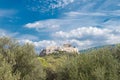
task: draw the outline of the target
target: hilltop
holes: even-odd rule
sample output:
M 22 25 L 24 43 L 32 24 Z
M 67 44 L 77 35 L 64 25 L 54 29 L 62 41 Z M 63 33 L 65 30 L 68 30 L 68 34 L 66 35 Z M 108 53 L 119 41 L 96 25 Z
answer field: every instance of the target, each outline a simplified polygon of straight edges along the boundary
M 74 47 L 70 44 L 63 44 L 63 46 L 49 46 L 44 49 L 40 52 L 39 56 L 44 56 L 49 54 L 62 52 L 74 54 L 78 54 L 79 52 L 78 53 L 78 48 Z

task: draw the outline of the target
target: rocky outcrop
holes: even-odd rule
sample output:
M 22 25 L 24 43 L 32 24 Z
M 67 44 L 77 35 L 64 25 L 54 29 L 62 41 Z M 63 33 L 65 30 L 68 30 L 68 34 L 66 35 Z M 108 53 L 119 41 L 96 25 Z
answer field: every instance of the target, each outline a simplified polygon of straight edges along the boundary
M 62 46 L 57 47 L 59 46 L 49 46 L 44 49 L 40 52 L 40 56 L 43 56 L 54 53 L 61 51 L 63 51 L 67 53 L 74 53 L 72 54 L 77 53 L 78 53 L 78 48 L 76 48 L 69 44 L 65 44 Z

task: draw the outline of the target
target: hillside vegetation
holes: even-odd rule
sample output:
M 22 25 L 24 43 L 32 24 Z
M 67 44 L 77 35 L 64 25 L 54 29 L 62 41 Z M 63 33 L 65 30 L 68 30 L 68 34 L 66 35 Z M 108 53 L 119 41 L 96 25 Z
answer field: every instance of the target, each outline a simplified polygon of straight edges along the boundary
M 120 78 L 120 45 L 118 44 L 114 46 L 110 46 L 104 47 L 97 49 L 91 50 L 83 53 L 77 54 L 69 54 L 64 52 L 54 53 L 49 55 L 43 56 L 45 57 L 40 57 L 35 53 L 34 46 L 30 44 L 19 44 L 16 40 L 4 37 L 3 37 L 1 38 L 0 39 L 0 80 L 119 80 Z

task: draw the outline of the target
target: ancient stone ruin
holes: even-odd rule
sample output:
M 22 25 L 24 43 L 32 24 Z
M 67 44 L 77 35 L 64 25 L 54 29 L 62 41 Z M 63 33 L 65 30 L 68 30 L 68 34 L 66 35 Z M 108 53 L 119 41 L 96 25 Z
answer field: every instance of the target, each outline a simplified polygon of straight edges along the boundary
M 77 53 L 78 53 L 78 48 L 73 47 L 71 44 L 63 44 L 63 46 L 49 46 L 44 49 L 40 52 L 40 56 L 44 56 L 49 54 L 56 53 L 60 51 L 62 51 L 68 53 L 74 53 L 72 54 Z

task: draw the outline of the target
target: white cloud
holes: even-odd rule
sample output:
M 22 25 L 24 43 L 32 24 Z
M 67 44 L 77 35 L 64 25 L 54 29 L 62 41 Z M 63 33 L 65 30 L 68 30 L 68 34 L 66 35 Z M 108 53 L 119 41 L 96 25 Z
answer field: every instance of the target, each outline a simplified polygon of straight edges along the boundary
M 72 12 L 65 13 L 66 15 L 70 17 L 81 16 L 107 16 L 107 14 L 103 12 L 78 12 L 80 11 L 76 12 L 72 11 Z
M 102 26 L 106 26 L 106 28 L 113 30 L 120 30 L 120 22 L 119 24 L 120 20 L 118 19 L 111 19 L 107 21 L 102 24 Z
M 19 40 L 19 42 L 24 43 L 28 43 L 32 44 L 37 48 L 42 49 L 40 48 L 44 48 L 48 46 L 54 46 L 58 45 L 55 41 L 51 40 L 46 40 L 38 41 L 34 41 L 27 39 L 22 39 L 24 40 Z
M 113 31 L 108 29 L 103 29 L 95 27 L 83 27 L 79 28 L 72 30 L 68 32 L 65 32 L 61 31 L 57 32 L 54 34 L 52 35 L 59 38 L 68 38 L 66 39 L 73 38 L 83 38 L 87 36 L 87 37 L 92 36 L 99 36 L 97 37 L 101 36 L 105 36 Z
M 51 10 L 51 8 L 53 9 L 63 7 L 65 7 L 65 6 L 75 2 L 76 1 L 76 3 L 71 5 L 70 8 L 68 5 L 66 8 L 66 9 L 71 8 L 72 11 L 67 13 L 63 13 L 66 15 L 64 15 L 60 18 L 56 19 L 51 19 L 40 21 L 38 21 L 31 23 L 26 24 L 25 27 L 28 28 L 35 29 L 40 32 L 42 31 L 46 32 L 47 31 L 51 31 L 51 32 L 48 36 L 53 40 L 46 40 L 35 42 L 31 42 L 34 44 L 40 48 L 40 47 L 52 45 L 54 44 L 55 45 L 61 44 L 65 42 L 69 42 L 73 44 L 76 44 L 79 48 L 80 49 L 91 47 L 99 46 L 102 45 L 118 43 L 120 42 L 120 37 L 119 39 L 120 33 L 120 26 L 118 16 L 120 16 L 120 12 L 117 7 L 116 10 L 114 7 L 116 6 L 117 0 L 114 4 L 113 2 L 115 1 L 111 1 L 105 0 L 107 1 L 101 0 L 102 1 L 98 0 L 95 1 L 89 0 L 54 0 L 58 3 L 53 3 L 49 5 L 47 7 L 49 9 Z M 40 9 L 47 10 L 46 7 L 46 6 L 48 4 L 44 4 L 45 6 L 39 7 Z M 44 2 L 48 2 L 48 0 L 42 1 L 40 0 L 38 1 Z M 90 26 L 99 26 L 97 27 L 88 27 Z M 65 10 L 63 9 L 63 12 L 61 12 L 62 14 Z M 52 33 L 52 37 L 50 36 Z M 41 46 L 42 44 L 44 46 Z M 78 5 L 77 3 L 78 1 Z M 41 45 L 39 45 L 40 43 Z M 49 0 L 50 1 L 52 0 Z M 81 4 L 83 5 L 80 5 Z M 77 9 L 74 9 L 75 8 Z M 84 26 L 86 27 L 83 27 Z M 49 6 L 49 8 L 48 7 Z
M 93 41 L 87 40 L 82 41 L 75 39 L 71 39 L 70 41 L 69 39 L 69 43 L 70 43 L 76 46 L 79 50 L 86 49 L 92 47 L 96 47 L 93 45 Z
M 61 31 L 57 32 L 54 34 L 52 36 L 57 38 L 61 40 L 67 40 L 71 43 L 72 43 L 76 44 L 79 48 L 80 49 L 91 47 L 99 46 L 104 45 L 113 44 L 120 43 L 120 30 L 114 29 L 113 30 L 106 28 L 89 27 L 80 27 L 82 28 L 78 28 L 67 32 Z
M 48 46 L 57 46 L 61 45 L 65 43 L 69 43 L 79 48 L 79 50 L 85 49 L 93 47 L 106 45 L 120 43 L 120 30 L 112 30 L 108 28 L 104 28 L 90 27 L 79 27 L 81 28 L 74 29 L 70 31 L 67 32 L 66 30 L 66 32 L 62 31 L 57 32 L 51 36 L 56 39 L 54 40 L 55 39 L 49 40 L 33 41 L 28 39 L 24 39 L 20 41 L 26 43 L 30 43 L 32 44 L 39 50 Z
M 49 20 L 39 21 L 38 21 L 31 23 L 26 24 L 25 27 L 28 28 L 32 28 L 38 30 L 36 31 L 49 30 L 53 30 L 51 31 L 59 29 L 60 25 L 60 24 L 55 23 L 59 21 L 58 20 L 52 19 Z
M 3 29 L 0 29 L 0 37 L 6 37 L 4 36 L 10 37 L 14 37 L 20 33 L 17 32 L 13 33 Z
M 38 21 L 32 23 L 28 23 L 24 25 L 24 27 L 32 29 L 36 29 L 36 31 L 41 32 L 42 31 L 43 32 L 47 32 L 45 31 L 50 32 L 48 31 L 53 32 L 60 30 L 68 30 L 68 28 L 71 29 L 77 28 L 77 26 L 81 26 L 79 27 L 84 26 L 89 26 L 87 25 L 92 26 L 97 25 L 99 22 L 96 21 L 96 19 L 89 20 L 92 18 L 83 18 L 85 19 L 81 18 L 77 17 L 79 18 L 77 19 L 69 18 L 71 19 L 67 18 L 55 19 L 50 19 L 46 20 Z M 88 20 L 87 22 L 85 21 Z
M 0 37 L 7 37 L 16 38 L 16 39 L 21 41 L 22 40 L 26 40 L 26 42 L 29 41 L 35 40 L 33 41 L 40 39 L 38 37 L 33 35 L 27 34 L 21 34 L 17 32 L 11 32 L 7 30 L 1 29 L 0 28 L 1 35 L 0 33 Z
M 54 31 L 51 31 L 53 32 L 49 34 L 52 40 L 46 40 L 35 42 L 32 43 L 37 46 L 39 48 L 41 48 L 52 45 L 60 45 L 64 43 L 68 42 L 75 45 L 76 46 L 81 50 L 82 49 L 84 49 L 92 47 L 106 45 L 111 44 L 115 44 L 120 42 L 120 37 L 119 39 L 120 33 L 119 23 L 113 20 L 111 22 L 111 19 L 104 23 L 102 26 L 106 26 L 102 28 L 96 27 L 87 27 L 89 26 L 82 27 L 82 24 L 89 25 L 89 24 L 91 25 L 94 23 L 90 22 L 94 20 L 92 18 L 89 23 L 89 19 L 86 23 L 86 18 L 85 21 L 80 19 L 48 19 L 50 20 L 39 21 L 35 22 L 38 24 L 40 24 L 44 25 L 44 27 L 47 27 L 43 29 L 50 30 L 54 29 Z M 33 28 L 37 29 L 42 30 L 43 27 L 34 25 L 36 26 L 29 27 L 27 26 L 25 27 L 29 28 Z M 59 29 L 58 27 L 52 28 L 49 26 L 48 25 L 48 24 L 52 26 L 53 25 L 59 25 Z M 34 24 L 34 23 L 30 23 L 33 24 Z M 111 24 L 111 28 L 110 26 Z M 79 26 L 81 27 L 78 27 Z M 56 29 L 58 30 L 55 30 Z
M 52 9 L 56 8 L 63 7 L 69 4 L 74 2 L 74 0 L 55 0 L 57 4 L 52 4 L 49 6 L 53 8 Z
M 114 34 L 109 35 L 107 40 L 106 41 L 107 44 L 115 44 L 120 43 L 120 31 L 119 34 L 116 35 Z
M 22 39 L 24 40 L 19 40 L 20 43 L 29 43 L 34 45 L 37 50 L 43 49 L 44 48 L 48 46 L 59 46 L 65 44 L 63 43 L 68 43 L 72 44 L 80 49 L 84 49 L 89 48 L 92 44 L 92 42 L 88 40 L 82 41 L 77 40 L 75 39 L 62 41 L 60 40 L 54 41 L 56 40 L 44 40 L 35 42 L 27 39 Z
M 49 46 L 61 46 L 66 43 L 69 43 L 76 47 L 80 50 L 85 49 L 92 47 L 96 47 L 92 45 L 94 43 L 92 41 L 88 40 L 80 41 L 75 39 L 67 40 L 46 40 L 38 41 L 34 41 L 26 39 L 22 39 L 24 40 L 19 40 L 20 43 L 29 43 L 34 45 L 36 49 L 37 50 L 39 50 L 37 52 L 41 51 L 40 50 L 45 48 Z
M 115 10 L 111 11 L 106 11 L 98 12 L 100 11 L 96 12 L 85 12 L 77 11 L 73 11 L 66 13 L 65 14 L 67 18 L 76 18 L 82 16 L 97 16 L 95 17 L 100 16 L 98 17 L 105 16 L 103 17 L 110 16 L 120 16 L 120 10 Z
M 32 0 L 32 4 L 31 6 L 31 1 L 27 1 L 27 5 L 28 3 L 27 8 L 33 11 L 42 12 L 44 13 L 45 12 L 58 8 L 63 8 L 68 5 L 74 2 L 76 0 Z M 30 3 L 30 4 L 29 5 L 29 3 Z M 41 4 L 42 4 L 42 5 L 41 6 Z
M 8 17 L 15 14 L 17 11 L 13 10 L 0 9 L 0 17 Z
M 6 31 L 1 29 L 0 30 L 1 34 L 0 35 L 1 37 L 6 36 Z

